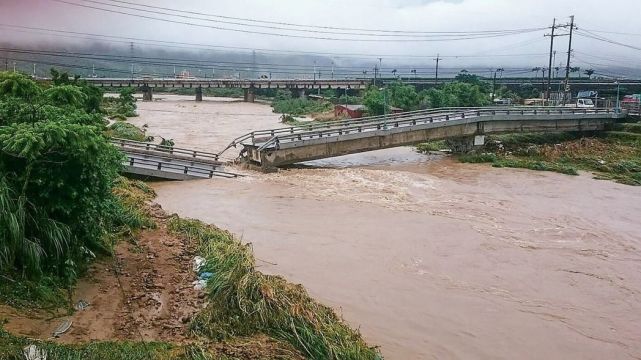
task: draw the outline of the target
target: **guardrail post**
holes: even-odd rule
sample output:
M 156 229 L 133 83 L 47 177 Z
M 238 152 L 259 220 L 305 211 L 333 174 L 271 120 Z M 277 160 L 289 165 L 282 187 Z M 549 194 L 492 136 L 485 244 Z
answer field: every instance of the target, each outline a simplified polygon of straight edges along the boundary
M 150 146 L 150 145 L 148 142 L 145 147 L 145 150 L 148 151 Z
M 362 132 L 362 127 L 359 126 L 358 128 L 358 132 Z
M 534 113 L 534 115 L 537 115 L 537 111 L 535 108 Z
M 477 111 L 476 114 L 477 117 L 480 117 L 481 115 L 481 111 Z
M 187 175 L 188 173 L 188 167 L 186 166 L 184 166 L 184 174 Z
M 507 110 L 506 113 L 506 115 L 510 115 L 510 110 Z
M 159 162 L 158 161 L 157 170 L 161 170 L 162 166 L 162 164 L 163 163 Z
M 130 160 L 130 166 L 133 166 L 135 161 L 135 159 L 133 158 L 128 159 Z
M 449 120 L 449 115 L 445 115 L 445 120 Z M 432 122 L 431 119 L 430 117 L 430 122 Z
M 433 123 L 433 117 L 429 117 L 429 123 Z
M 251 137 L 252 145 L 255 145 L 255 139 L 254 132 L 251 132 Z
M 214 174 L 213 170 L 210 170 L 209 175 L 210 180 L 212 177 L 213 179 L 213 174 Z
M 461 118 L 465 119 L 463 118 L 465 118 L 465 113 L 461 113 Z
M 197 152 L 195 151 L 193 151 L 193 157 L 196 158 L 197 156 Z
M 496 110 L 492 110 L 491 114 L 492 112 L 492 115 L 496 115 Z
M 412 121 L 412 125 L 416 125 L 416 121 L 414 118 Z

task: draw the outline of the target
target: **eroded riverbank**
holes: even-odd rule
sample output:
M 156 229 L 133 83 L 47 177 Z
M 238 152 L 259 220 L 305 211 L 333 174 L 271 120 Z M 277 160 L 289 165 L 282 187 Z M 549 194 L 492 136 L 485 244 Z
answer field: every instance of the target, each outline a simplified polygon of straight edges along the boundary
M 290 280 L 304 284 L 314 297 L 340 310 L 352 325 L 359 326 L 369 343 L 381 345 L 383 354 L 390 359 L 423 358 L 554 358 L 573 359 L 638 358 L 641 354 L 641 257 L 638 252 L 641 234 L 637 221 L 641 210 L 641 189 L 592 179 L 589 175 L 576 177 L 523 170 L 497 169 L 481 165 L 459 164 L 443 158 L 434 159 L 415 154 L 411 149 L 393 149 L 314 163 L 325 168 L 294 169 L 272 174 L 255 174 L 240 180 L 214 180 L 155 184 L 159 202 L 167 211 L 209 222 L 228 229 L 252 243 L 262 271 L 284 275 Z M 148 123 L 151 130 L 175 138 L 182 147 L 222 146 L 246 131 L 278 126 L 277 115 L 264 105 L 233 103 L 233 111 L 219 110 L 219 102 L 196 103 L 178 98 L 172 102 L 142 103 L 137 122 Z M 259 116 L 234 116 L 231 112 L 245 113 L 255 111 Z M 153 109 L 167 110 L 161 119 Z

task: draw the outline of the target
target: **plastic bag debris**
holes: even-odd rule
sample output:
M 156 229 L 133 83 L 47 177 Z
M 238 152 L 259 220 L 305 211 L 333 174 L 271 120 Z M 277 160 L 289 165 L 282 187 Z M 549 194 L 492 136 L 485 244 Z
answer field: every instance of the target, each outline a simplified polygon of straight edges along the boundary
M 192 262 L 193 264 L 193 271 L 195 272 L 199 272 L 199 271 L 204 265 L 206 261 L 203 257 L 199 256 L 195 256 L 197 257 L 194 257 Z
M 197 291 L 201 291 L 205 289 L 207 284 L 207 281 L 205 280 L 197 280 L 192 283 L 193 286 L 194 284 L 194 289 Z
M 203 272 L 198 275 L 199 280 L 205 280 L 205 281 L 210 279 L 213 275 L 213 273 L 209 272 Z
M 26 360 L 47 360 L 47 355 L 45 351 L 45 350 L 38 349 L 36 345 L 30 345 L 23 348 L 23 352 L 24 358 Z
M 74 305 L 74 309 L 78 311 L 81 311 L 86 309 L 90 304 L 86 301 L 82 299 L 81 299 Z
M 55 329 L 52 335 L 52 336 L 56 338 L 62 335 L 67 332 L 70 328 L 72 324 L 72 320 L 66 319 Z

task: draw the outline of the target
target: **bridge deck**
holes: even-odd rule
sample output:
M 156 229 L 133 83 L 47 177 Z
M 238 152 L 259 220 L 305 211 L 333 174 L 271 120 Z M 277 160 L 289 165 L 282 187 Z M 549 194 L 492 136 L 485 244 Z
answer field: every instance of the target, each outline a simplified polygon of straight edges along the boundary
M 118 147 L 125 153 L 126 157 L 123 163 L 123 172 L 136 175 L 171 180 L 186 180 L 190 179 L 220 177 L 233 178 L 241 175 L 224 171 L 217 155 L 209 153 L 134 141 L 122 139 L 113 139 L 111 143 Z
M 241 144 L 243 148 L 242 154 L 249 160 L 268 167 L 285 165 L 312 160 L 417 143 L 423 141 L 454 138 L 467 138 L 486 134 L 512 132 L 541 132 L 586 131 L 602 130 L 605 125 L 626 115 L 607 109 L 513 107 L 509 108 L 446 109 L 422 111 L 360 119 L 356 121 L 331 122 L 328 124 L 309 127 L 293 127 L 253 132 L 235 140 L 229 147 Z

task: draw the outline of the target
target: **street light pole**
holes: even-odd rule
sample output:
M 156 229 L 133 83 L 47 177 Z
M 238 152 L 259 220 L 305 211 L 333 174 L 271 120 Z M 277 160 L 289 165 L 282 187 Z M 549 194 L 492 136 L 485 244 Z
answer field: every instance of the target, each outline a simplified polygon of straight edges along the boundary
M 616 81 L 617 87 L 617 94 L 616 109 L 616 113 L 620 113 L 621 109 L 620 108 L 620 82 L 618 81 Z

